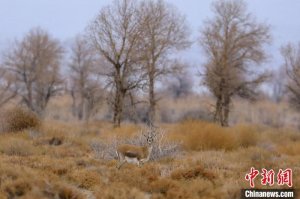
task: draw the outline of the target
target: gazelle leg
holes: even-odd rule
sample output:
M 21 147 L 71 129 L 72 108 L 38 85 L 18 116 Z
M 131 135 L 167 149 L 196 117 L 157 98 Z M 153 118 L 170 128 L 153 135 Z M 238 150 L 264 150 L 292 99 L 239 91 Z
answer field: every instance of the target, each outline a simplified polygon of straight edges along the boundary
M 117 157 L 120 162 L 120 157 L 118 152 L 116 150 Z

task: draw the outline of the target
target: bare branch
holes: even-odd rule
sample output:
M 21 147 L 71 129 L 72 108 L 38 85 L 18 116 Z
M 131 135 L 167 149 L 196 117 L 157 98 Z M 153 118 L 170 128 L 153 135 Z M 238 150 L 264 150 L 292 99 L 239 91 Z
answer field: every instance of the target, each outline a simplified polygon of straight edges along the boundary
M 4 67 L 0 67 L 0 107 L 7 103 L 16 96 L 17 92 L 17 88 L 15 87 L 14 87 L 13 83 L 14 81 L 12 77 L 8 75 L 7 71 L 4 71 L 6 70 L 2 68 Z
M 281 53 L 285 61 L 284 64 L 289 81 L 288 81 L 287 85 L 287 89 L 289 93 L 289 100 L 292 106 L 296 108 L 296 109 L 300 109 L 300 43 L 294 45 L 290 44 L 286 44 L 288 45 L 282 47 L 281 49 Z

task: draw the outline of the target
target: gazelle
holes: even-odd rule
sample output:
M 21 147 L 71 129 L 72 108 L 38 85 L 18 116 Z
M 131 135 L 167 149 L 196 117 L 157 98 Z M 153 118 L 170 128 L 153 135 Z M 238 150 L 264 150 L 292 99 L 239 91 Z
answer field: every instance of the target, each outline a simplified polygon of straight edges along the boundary
M 140 168 L 140 165 L 148 161 L 149 161 L 150 156 L 153 148 L 153 144 L 154 138 L 156 134 L 152 133 L 154 132 L 152 131 L 147 134 L 149 135 L 144 135 L 146 138 L 147 142 L 146 146 L 138 146 L 125 144 L 118 147 L 116 151 L 118 157 L 119 163 L 117 166 L 118 169 L 120 169 L 123 164 L 127 162 L 128 163 L 132 163 L 137 164 Z

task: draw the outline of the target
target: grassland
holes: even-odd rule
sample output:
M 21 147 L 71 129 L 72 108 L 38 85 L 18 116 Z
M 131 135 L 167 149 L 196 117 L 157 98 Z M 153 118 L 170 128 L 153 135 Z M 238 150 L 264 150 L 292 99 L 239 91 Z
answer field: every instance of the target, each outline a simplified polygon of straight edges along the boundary
M 141 126 L 130 124 L 124 124 L 120 129 L 114 129 L 111 124 L 102 122 L 85 123 L 73 122 L 63 122 L 46 120 L 38 128 L 0 134 L 0 199 L 11 198 L 41 199 L 46 198 L 72 199 L 91 198 L 112 198 L 121 199 L 134 198 L 138 199 L 155 198 L 168 198 L 172 199 L 181 198 L 239 198 L 241 188 L 249 188 L 249 183 L 243 179 L 252 166 L 259 170 L 263 168 L 278 170 L 280 168 L 293 168 L 293 182 L 294 188 L 299 189 L 300 183 L 300 133 L 294 130 L 281 128 L 274 128 L 252 125 L 237 125 L 227 128 L 222 128 L 209 122 L 193 121 L 186 121 L 175 124 L 160 124 L 166 133 L 164 139 L 178 144 L 182 147 L 171 155 L 152 160 L 140 168 L 126 163 L 120 170 L 115 169 L 118 160 L 99 155 L 112 152 L 115 146 L 105 147 L 100 152 L 93 149 L 93 143 L 111 143 L 115 140 L 121 140 L 132 138 L 138 133 Z M 256 187 L 267 188 L 266 186 L 261 186 L 258 177 L 255 181 Z M 279 188 L 277 184 L 271 188 Z M 280 188 L 288 188 L 286 185 Z

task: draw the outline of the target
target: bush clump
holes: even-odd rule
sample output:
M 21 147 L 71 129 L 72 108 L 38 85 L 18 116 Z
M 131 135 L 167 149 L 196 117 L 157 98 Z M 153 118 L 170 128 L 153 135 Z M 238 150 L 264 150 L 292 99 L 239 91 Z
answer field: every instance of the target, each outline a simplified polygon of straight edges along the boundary
M 139 133 L 134 136 L 129 137 L 125 139 L 117 139 L 115 138 L 108 142 L 105 140 L 94 140 L 89 144 L 96 157 L 100 159 L 104 159 L 108 160 L 117 159 L 116 154 L 116 150 L 118 145 L 126 144 L 138 146 L 146 146 L 146 140 L 144 135 L 153 130 L 145 128 L 141 130 Z M 158 128 L 152 131 L 155 135 L 154 139 L 152 152 L 150 156 L 150 160 L 159 160 L 168 157 L 173 157 L 181 153 L 181 146 L 179 141 L 169 140 L 167 133 L 161 128 Z
M 0 141 L 0 153 L 3 153 L 10 156 L 29 156 L 35 153 L 34 146 L 29 142 L 25 140 L 16 138 L 7 138 Z
M 195 168 L 184 169 L 180 169 L 176 170 L 171 173 L 171 178 L 175 180 L 188 180 L 193 179 L 199 177 L 201 177 L 212 181 L 213 180 L 216 178 L 215 174 L 210 171 L 209 171 L 203 167 L 198 165 L 199 166 L 193 167 Z
M 40 121 L 40 120 L 36 114 L 30 111 L 19 107 L 15 107 L 6 111 L 5 115 L 4 113 L 5 118 L 3 126 L 4 126 L 4 131 L 9 132 L 16 132 L 24 130 L 30 128 L 34 128 L 39 126 L 41 122 Z
M 254 127 L 246 125 L 239 125 L 225 128 L 213 123 L 210 123 L 202 121 L 189 120 L 178 124 L 174 127 L 172 136 L 177 140 L 181 140 L 183 143 L 183 147 L 187 150 L 192 150 L 196 151 L 205 150 L 232 150 L 237 149 L 240 147 L 247 147 L 254 146 L 260 141 L 259 134 L 259 129 L 254 126 Z
M 204 122 L 191 120 L 192 121 L 186 121 L 179 124 L 173 129 L 173 136 L 178 140 L 183 141 L 183 147 L 187 150 L 192 150 L 196 151 L 203 150 L 231 150 L 237 148 L 238 144 L 235 137 L 236 135 L 228 128 L 223 128 L 215 124 L 211 123 Z

